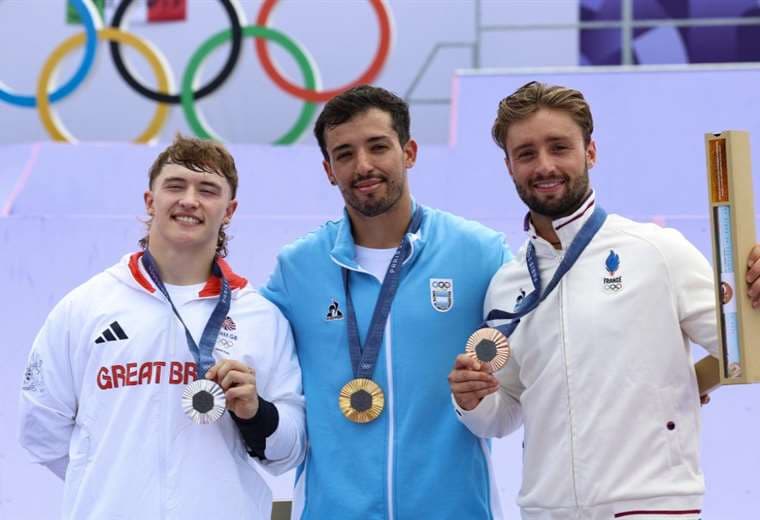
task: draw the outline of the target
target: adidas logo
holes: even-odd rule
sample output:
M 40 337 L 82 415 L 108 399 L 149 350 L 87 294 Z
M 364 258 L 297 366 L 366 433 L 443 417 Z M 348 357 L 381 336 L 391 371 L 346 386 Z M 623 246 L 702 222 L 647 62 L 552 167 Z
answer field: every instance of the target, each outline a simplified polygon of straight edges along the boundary
M 117 321 L 112 322 L 109 327 L 110 328 L 105 329 L 101 334 L 95 341 L 96 344 L 101 344 L 101 343 L 128 339 L 128 337 L 122 328 Z

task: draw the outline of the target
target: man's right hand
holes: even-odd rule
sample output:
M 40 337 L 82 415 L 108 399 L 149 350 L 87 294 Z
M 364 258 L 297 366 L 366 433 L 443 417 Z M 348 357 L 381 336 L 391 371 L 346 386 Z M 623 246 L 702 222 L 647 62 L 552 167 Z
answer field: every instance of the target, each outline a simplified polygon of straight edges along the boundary
M 447 377 L 455 400 L 460 408 L 467 411 L 474 409 L 486 395 L 496 392 L 499 388 L 499 382 L 490 371 L 490 367 L 468 354 L 461 354 L 456 357 L 454 368 Z

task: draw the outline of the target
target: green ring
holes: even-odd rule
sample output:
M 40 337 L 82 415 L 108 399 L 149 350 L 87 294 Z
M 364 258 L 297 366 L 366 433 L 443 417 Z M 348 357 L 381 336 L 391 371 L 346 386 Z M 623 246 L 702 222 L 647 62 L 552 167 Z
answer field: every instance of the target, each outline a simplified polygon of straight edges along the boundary
M 200 118 L 196 109 L 193 96 L 192 85 L 198 70 L 203 61 L 211 52 L 231 38 L 231 29 L 226 29 L 212 36 L 202 44 L 191 57 L 182 78 L 181 91 L 181 102 L 188 124 L 197 137 L 204 139 L 212 139 L 219 140 Z M 304 77 L 305 88 L 312 90 L 317 88 L 314 68 L 307 55 L 296 42 L 277 30 L 255 25 L 250 25 L 242 28 L 243 35 L 247 37 L 264 38 L 280 45 L 295 59 Z M 276 140 L 273 144 L 291 144 L 297 140 L 307 128 L 318 106 L 314 103 L 305 102 L 297 120 L 290 130 Z

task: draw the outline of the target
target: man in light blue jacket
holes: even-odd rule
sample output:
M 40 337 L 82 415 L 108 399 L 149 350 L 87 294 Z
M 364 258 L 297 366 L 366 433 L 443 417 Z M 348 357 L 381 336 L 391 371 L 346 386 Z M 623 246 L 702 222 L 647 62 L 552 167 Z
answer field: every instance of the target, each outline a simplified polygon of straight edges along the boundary
M 511 255 L 501 235 L 481 225 L 416 203 L 411 197 L 406 171 L 416 163 L 417 143 L 409 135 L 409 112 L 406 102 L 384 89 L 361 85 L 328 101 L 314 128 L 324 157 L 323 165 L 329 182 L 339 188 L 346 203 L 343 219 L 332 221 L 284 248 L 263 294 L 280 307 L 292 325 L 302 371 L 307 410 L 308 456 L 297 472 L 293 518 L 389 519 L 428 518 L 460 520 L 502 517 L 489 459 L 489 446 L 472 434 L 450 414 L 450 395 L 447 380 L 451 359 L 461 352 L 470 333 L 480 325 L 483 300 L 490 278 Z

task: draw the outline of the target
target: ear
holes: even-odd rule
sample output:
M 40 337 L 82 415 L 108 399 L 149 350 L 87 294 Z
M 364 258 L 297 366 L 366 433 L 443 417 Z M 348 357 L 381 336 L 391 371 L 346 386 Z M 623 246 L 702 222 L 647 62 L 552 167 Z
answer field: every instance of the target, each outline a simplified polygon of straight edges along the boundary
M 328 160 L 323 160 L 323 167 L 325 171 L 327 177 L 330 184 L 334 186 L 338 184 L 333 174 L 332 169 L 330 164 Z
M 414 166 L 417 156 L 418 146 L 415 140 L 410 138 L 404 146 L 403 148 L 404 160 L 404 164 L 406 168 L 410 168 Z
M 225 211 L 224 224 L 229 224 L 238 206 L 238 201 L 235 199 L 231 199 Z
M 154 205 L 154 201 L 152 193 L 149 189 L 144 192 L 144 198 L 145 208 L 148 215 L 152 217 L 155 212 Z
M 592 138 L 586 148 L 586 158 L 587 164 L 589 169 L 593 168 L 596 163 L 597 159 L 597 153 L 595 141 Z

